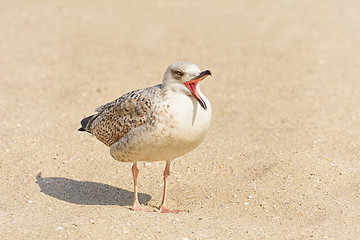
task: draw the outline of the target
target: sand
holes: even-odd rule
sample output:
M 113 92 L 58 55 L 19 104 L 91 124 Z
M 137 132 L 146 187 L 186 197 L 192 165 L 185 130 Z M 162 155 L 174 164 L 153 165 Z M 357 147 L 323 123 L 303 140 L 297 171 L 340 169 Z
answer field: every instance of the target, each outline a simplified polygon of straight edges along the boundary
M 46 1 L 2 0 L 0 4 L 0 114 L 1 118 L 0 137 L 0 234 L 2 239 L 360 239 L 360 80 L 360 2 L 355 0 L 291 1 L 114 1 Z M 178 214 L 160 214 L 157 210 L 162 194 L 162 173 L 166 163 L 139 164 L 139 183 L 140 201 L 151 213 L 130 211 L 133 195 L 131 164 L 117 162 L 109 155 L 109 149 L 89 134 L 78 132 L 79 121 L 99 106 L 131 90 L 159 84 L 167 65 L 178 60 L 191 60 L 204 70 L 209 68 L 214 75 L 202 82 L 202 90 L 212 102 L 213 110 L 212 125 L 204 142 L 192 152 L 173 161 L 168 194 L 169 208 L 191 211 Z

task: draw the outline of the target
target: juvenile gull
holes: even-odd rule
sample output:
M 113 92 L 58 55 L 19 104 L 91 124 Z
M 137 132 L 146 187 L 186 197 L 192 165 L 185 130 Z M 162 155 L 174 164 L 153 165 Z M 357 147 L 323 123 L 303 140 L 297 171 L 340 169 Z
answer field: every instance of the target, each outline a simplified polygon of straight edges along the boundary
M 203 140 L 210 125 L 211 117 L 211 106 L 209 100 L 202 94 L 198 83 L 212 73 L 208 70 L 202 71 L 194 64 L 186 61 L 172 63 L 167 69 L 163 77 L 162 84 L 129 92 L 115 100 L 97 108 L 94 115 L 84 118 L 81 122 L 82 127 L 78 131 L 87 131 L 109 147 L 111 156 L 116 160 L 122 162 L 133 162 L 132 171 L 134 183 L 134 202 L 131 210 L 138 211 L 148 211 L 139 204 L 137 193 L 137 178 L 139 171 L 137 167 L 137 161 L 143 161 L 149 162 L 162 161 L 166 162 L 164 173 L 164 186 L 162 202 L 159 208 L 161 213 L 177 213 L 179 210 L 171 210 L 166 207 L 167 178 L 170 173 L 170 161 L 196 148 Z

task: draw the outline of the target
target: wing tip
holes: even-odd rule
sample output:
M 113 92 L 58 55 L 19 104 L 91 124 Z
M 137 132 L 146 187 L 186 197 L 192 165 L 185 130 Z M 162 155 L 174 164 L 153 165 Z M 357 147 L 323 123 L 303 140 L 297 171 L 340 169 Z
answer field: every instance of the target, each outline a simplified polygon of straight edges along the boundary
M 80 131 L 86 131 L 86 129 L 82 127 L 81 127 L 77 130 Z
M 87 130 L 87 126 L 91 120 L 94 116 L 95 115 L 92 115 L 87 117 L 83 119 L 82 119 L 80 123 L 81 123 L 81 127 L 77 130 L 80 131 L 88 131 L 89 133 L 89 130 Z

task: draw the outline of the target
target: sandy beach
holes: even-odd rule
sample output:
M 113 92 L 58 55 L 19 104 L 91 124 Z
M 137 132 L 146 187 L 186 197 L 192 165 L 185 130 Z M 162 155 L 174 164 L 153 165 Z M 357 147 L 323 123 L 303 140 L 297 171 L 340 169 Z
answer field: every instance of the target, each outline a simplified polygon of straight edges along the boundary
M 0 234 L 2 239 L 294 239 L 360 239 L 360 2 L 355 0 L 287 1 L 217 1 L 114 1 L 87 1 L 3 0 L 0 4 L 0 172 Z M 191 60 L 203 70 L 210 69 L 214 75 L 201 82 L 202 91 L 212 103 L 213 113 L 211 127 L 203 143 L 195 150 L 173 161 L 168 192 L 168 207 L 190 211 L 177 214 L 160 214 L 157 208 L 161 202 L 164 162 L 139 163 L 139 198 L 144 207 L 154 212 L 134 212 L 130 210 L 133 199 L 133 184 L 130 163 L 119 163 L 110 156 L 108 148 L 89 134 L 77 131 L 81 119 L 93 113 L 95 108 L 116 98 L 129 91 L 161 83 L 162 77 L 168 65 L 179 60 Z

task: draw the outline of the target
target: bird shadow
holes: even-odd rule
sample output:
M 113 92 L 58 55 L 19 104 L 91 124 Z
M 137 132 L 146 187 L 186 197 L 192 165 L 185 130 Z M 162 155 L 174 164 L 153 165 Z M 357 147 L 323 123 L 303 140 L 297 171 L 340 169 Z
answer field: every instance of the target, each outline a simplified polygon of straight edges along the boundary
M 47 195 L 66 202 L 82 205 L 110 205 L 131 206 L 134 200 L 133 195 L 134 193 L 127 190 L 100 183 L 95 182 L 79 181 L 61 177 L 49 177 L 43 178 L 41 172 L 36 177 L 36 182 L 39 186 L 41 191 Z M 142 204 L 147 204 L 151 198 L 149 194 L 138 193 L 139 202 Z

